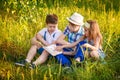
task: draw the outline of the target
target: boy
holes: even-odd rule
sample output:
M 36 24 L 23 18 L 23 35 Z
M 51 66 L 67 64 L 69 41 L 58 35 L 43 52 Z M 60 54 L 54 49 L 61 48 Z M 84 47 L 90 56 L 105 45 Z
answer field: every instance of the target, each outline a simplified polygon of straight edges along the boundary
M 79 62 L 84 60 L 84 55 L 83 57 L 82 51 L 80 47 L 77 47 L 77 49 L 73 48 L 69 48 L 65 47 L 66 45 L 72 43 L 76 41 L 83 36 L 84 32 L 84 28 L 82 27 L 83 23 L 83 16 L 82 15 L 75 12 L 70 18 L 67 18 L 67 19 L 69 22 L 69 24 L 64 31 L 63 35 L 62 33 L 61 35 L 57 41 L 58 44 L 62 44 L 62 46 L 59 46 L 55 49 L 59 51 L 62 50 L 63 50 L 63 53 L 61 54 L 56 55 L 56 57 L 59 63 L 62 63 L 60 64 L 70 66 L 71 64 L 70 59 L 69 61 L 69 57 L 71 57 L 71 56 L 75 58 L 77 62 L 78 61 Z M 68 42 L 64 40 L 65 38 L 66 36 L 68 38 Z M 81 46 L 79 44 L 76 46 Z M 81 42 L 82 45 L 84 42 Z
M 27 55 L 26 59 L 21 61 L 17 63 L 15 63 L 16 65 L 25 66 L 26 63 L 29 63 L 27 64 L 31 63 L 31 61 L 36 54 L 38 50 L 39 54 L 40 52 L 41 54 L 36 61 L 35 61 L 29 66 L 32 68 L 33 68 L 39 64 L 40 64 L 44 63 L 47 59 L 49 55 L 47 51 L 46 52 L 38 42 L 40 42 L 44 45 L 47 46 L 52 44 L 56 44 L 55 43 L 57 39 L 61 34 L 61 31 L 57 29 L 59 28 L 57 27 L 58 25 L 58 19 L 57 15 L 53 14 L 50 14 L 46 16 L 46 28 L 44 28 L 38 32 L 34 38 L 33 37 L 31 41 L 32 45 Z

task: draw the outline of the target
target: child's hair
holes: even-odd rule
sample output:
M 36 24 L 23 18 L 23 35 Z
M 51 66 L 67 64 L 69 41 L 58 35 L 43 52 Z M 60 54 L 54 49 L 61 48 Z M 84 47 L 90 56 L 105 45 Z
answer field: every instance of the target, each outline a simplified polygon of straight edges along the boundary
M 46 17 L 46 24 L 50 23 L 53 24 L 57 24 L 58 23 L 58 19 L 57 15 L 53 14 L 48 14 Z
M 97 38 L 100 38 L 100 45 L 102 45 L 102 36 L 100 32 L 99 26 L 97 22 L 93 20 L 89 20 L 87 21 L 90 25 L 89 34 L 89 38 L 91 41 L 92 39 L 95 44 Z

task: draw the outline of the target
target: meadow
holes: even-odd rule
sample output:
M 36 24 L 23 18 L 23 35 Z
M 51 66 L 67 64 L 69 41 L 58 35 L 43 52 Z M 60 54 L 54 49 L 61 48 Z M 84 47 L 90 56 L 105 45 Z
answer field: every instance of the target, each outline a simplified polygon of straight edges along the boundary
M 112 0 L 1 0 L 0 3 L 0 80 L 120 80 L 120 23 L 120 11 L 119 4 L 120 6 L 120 1 Z M 84 16 L 84 21 L 91 19 L 95 20 L 99 23 L 101 32 L 103 36 L 103 49 L 106 55 L 105 61 L 108 63 L 104 64 L 103 64 L 99 61 L 91 62 L 91 60 L 86 58 L 84 62 L 79 66 L 75 65 L 77 64 L 73 59 L 72 62 L 71 70 L 66 69 L 60 65 L 59 65 L 55 59 L 51 57 L 45 64 L 41 65 L 40 65 L 35 69 L 32 70 L 27 67 L 19 67 L 14 65 L 15 62 L 25 58 L 30 47 L 30 40 L 38 31 L 44 27 L 45 27 L 45 19 L 46 15 L 50 13 L 54 13 L 58 15 L 59 19 L 59 29 L 63 30 L 68 23 L 69 22 L 65 19 L 75 12 L 78 12 Z M 37 55 L 33 61 L 39 56 L 37 53 Z

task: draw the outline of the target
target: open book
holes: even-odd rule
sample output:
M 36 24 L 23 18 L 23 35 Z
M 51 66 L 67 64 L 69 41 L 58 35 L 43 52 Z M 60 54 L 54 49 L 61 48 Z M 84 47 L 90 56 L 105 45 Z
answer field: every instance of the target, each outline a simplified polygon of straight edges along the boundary
M 43 48 L 53 56 L 55 56 L 59 54 L 62 54 L 62 51 L 57 51 L 55 50 L 56 46 L 57 45 L 53 44 L 49 46 L 43 46 Z

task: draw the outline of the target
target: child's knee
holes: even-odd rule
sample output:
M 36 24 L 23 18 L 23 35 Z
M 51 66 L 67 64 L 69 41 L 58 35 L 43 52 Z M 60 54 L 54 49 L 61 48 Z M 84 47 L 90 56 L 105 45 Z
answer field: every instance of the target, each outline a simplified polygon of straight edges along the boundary
M 32 44 L 31 46 L 36 49 L 39 49 L 37 45 L 33 44 L 35 45 Z
M 91 56 L 96 58 L 99 59 L 99 56 L 97 51 L 92 51 L 91 54 Z
M 31 40 L 31 44 L 33 44 L 36 40 L 36 38 L 34 36 Z

